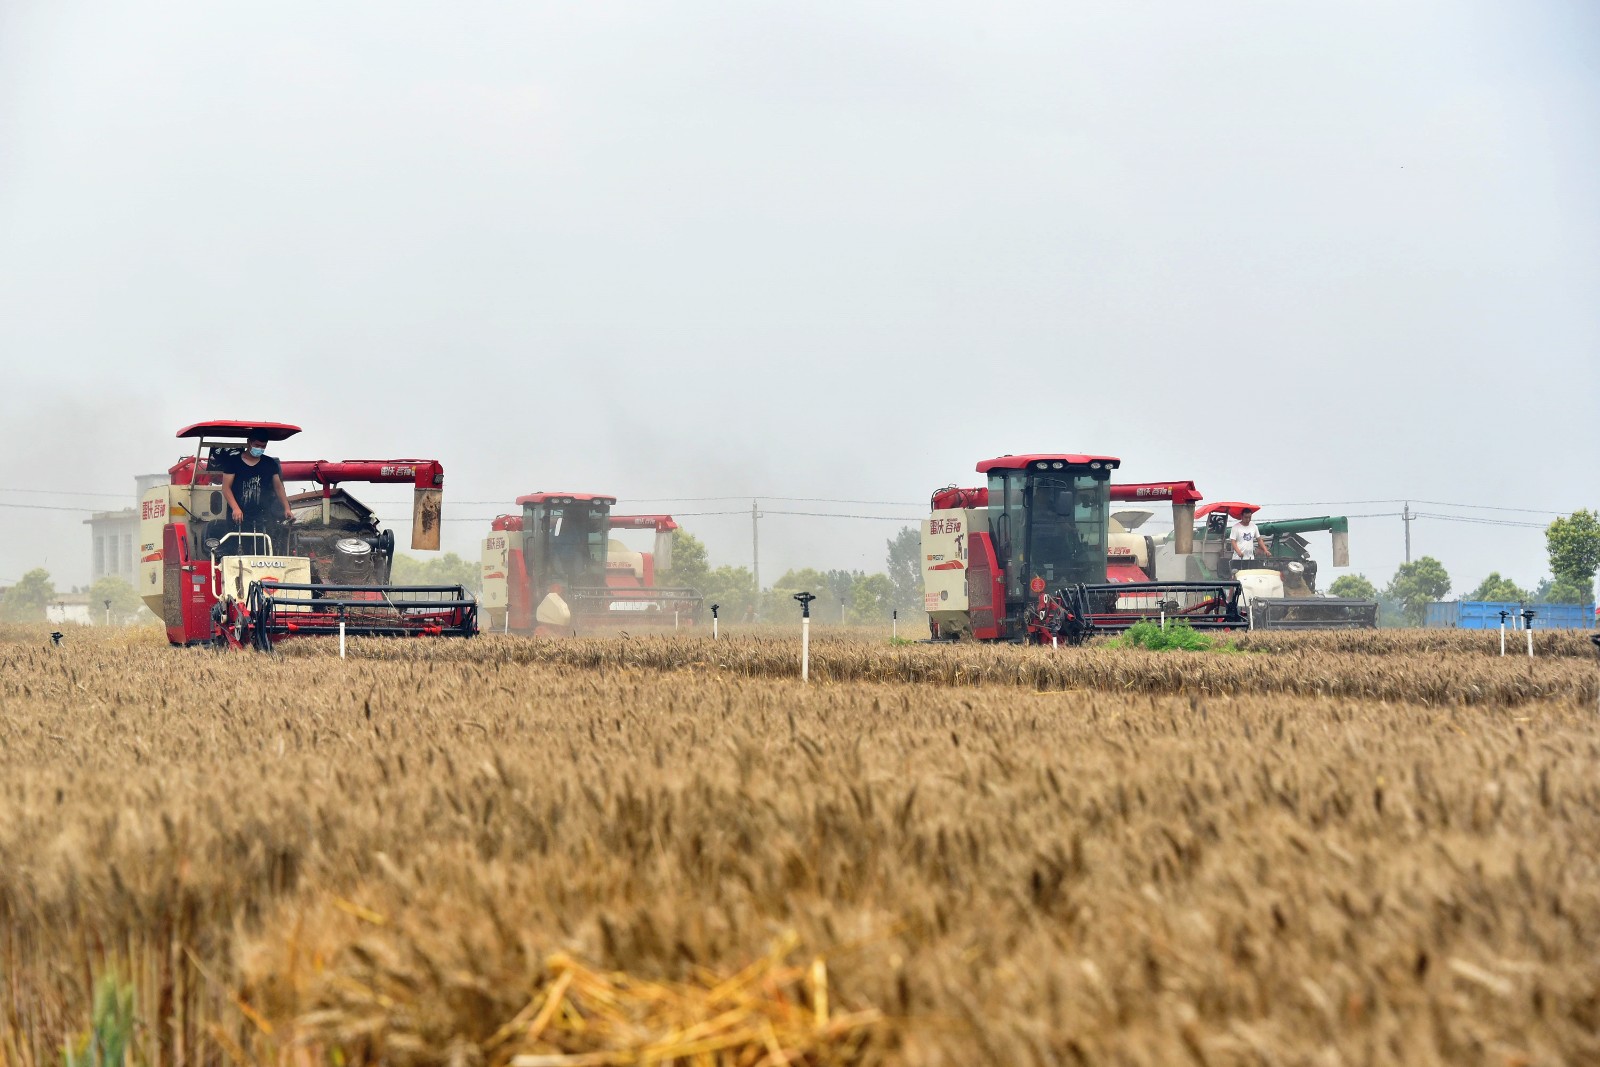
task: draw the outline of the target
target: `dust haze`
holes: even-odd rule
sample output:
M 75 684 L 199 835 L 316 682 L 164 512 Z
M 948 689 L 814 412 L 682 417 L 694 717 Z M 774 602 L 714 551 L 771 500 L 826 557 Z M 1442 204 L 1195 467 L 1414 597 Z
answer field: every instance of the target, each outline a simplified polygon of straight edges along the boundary
M 1418 510 L 1537 523 L 1600 500 L 1593 465 L 1600 293 L 1600 10 L 1588 3 L 1291 5 L 817 4 L 791 8 L 696 2 L 665 6 L 287 2 L 263 8 L 21 0 L 0 10 L 0 453 L 0 580 L 43 564 L 62 587 L 89 579 L 87 514 L 19 505 L 114 507 L 115 500 L 16 491 L 123 493 L 182 454 L 175 428 L 211 417 L 292 421 L 307 431 L 273 451 L 288 458 L 439 458 L 447 468 L 445 548 L 472 556 L 490 517 L 536 488 L 613 492 L 622 511 L 673 511 L 719 563 L 750 563 L 750 497 L 762 497 L 762 579 L 799 566 L 881 569 L 885 542 L 943 484 L 971 484 L 976 460 L 1008 452 L 1079 450 L 1121 455 L 1127 480 L 1194 478 L 1208 498 L 1265 502 L 1264 518 L 1327 513 L 1393 515 L 1404 498 L 1534 511 Z M 1547 571 L 1540 529 L 1425 519 L 1413 524 L 1413 551 L 1438 557 L 1463 591 L 1494 569 L 1529 586 Z M 1398 517 L 1354 519 L 1351 571 L 1385 582 L 1404 554 Z M 397 487 L 353 487 L 393 523 L 409 514 Z M 776 496 L 873 502 L 780 504 Z M 784 509 L 892 518 L 778 515 Z

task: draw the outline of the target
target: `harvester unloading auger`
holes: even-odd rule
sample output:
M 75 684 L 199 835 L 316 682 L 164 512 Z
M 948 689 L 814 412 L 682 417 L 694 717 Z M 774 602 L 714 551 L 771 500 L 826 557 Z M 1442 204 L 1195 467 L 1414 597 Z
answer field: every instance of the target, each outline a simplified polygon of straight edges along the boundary
M 410 483 L 414 488 L 412 548 L 438 550 L 444 469 L 436 460 L 280 461 L 283 482 L 316 482 L 321 489 L 288 497 L 294 522 L 273 523 L 269 529 L 243 530 L 233 521 L 222 490 L 222 470 L 253 432 L 267 441 L 282 441 L 301 431 L 298 426 L 276 423 L 213 421 L 182 428 L 176 437 L 196 439 L 195 453 L 170 467 L 170 483 L 149 489 L 141 501 L 140 590 L 146 605 L 164 620 L 171 644 L 271 648 L 276 640 L 296 635 L 471 636 L 478 630 L 476 599 L 460 585 L 395 586 L 388 583 L 394 548 L 392 531 L 380 530 L 372 511 L 338 486 L 343 482 Z
M 1109 567 L 1110 500 L 1169 500 L 1174 511 L 1175 551 L 1191 552 L 1194 509 L 1200 495 L 1189 482 L 1113 487 L 1109 479 L 1121 461 L 1115 457 L 1060 454 L 1002 456 L 976 465 L 989 478 L 984 488 L 947 488 L 933 494 L 931 515 L 922 525 L 922 547 L 925 602 L 933 638 L 1077 644 L 1096 632 L 1122 630 L 1144 620 L 1181 618 L 1197 629 L 1237 629 L 1246 626 L 1240 582 L 1226 579 L 1174 580 L 1113 580 Z
M 671 535 L 679 526 L 670 515 L 612 515 L 616 498 L 600 494 L 540 492 L 517 498 L 522 514 L 497 516 L 483 545 L 483 601 L 489 628 L 550 635 L 565 635 L 616 627 L 679 627 L 697 624 L 704 597 L 694 588 L 656 586 L 656 571 L 671 569 Z M 611 537 L 612 530 L 654 530 L 654 552 L 636 552 Z

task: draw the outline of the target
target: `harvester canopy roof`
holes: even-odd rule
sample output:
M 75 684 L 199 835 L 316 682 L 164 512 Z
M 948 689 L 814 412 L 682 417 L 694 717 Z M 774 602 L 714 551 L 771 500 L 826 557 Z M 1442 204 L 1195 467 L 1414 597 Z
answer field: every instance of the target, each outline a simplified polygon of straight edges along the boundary
M 1237 520 L 1246 512 L 1254 513 L 1261 510 L 1261 506 L 1257 504 L 1233 501 L 1220 501 L 1202 506 L 1196 512 L 1196 519 L 1202 518 L 1214 512 L 1221 511 L 1226 513 L 1232 518 Z
M 564 492 L 537 492 L 517 498 L 515 502 L 519 505 L 546 503 L 586 503 L 593 502 L 614 505 L 618 498 L 603 494 Z
M 269 422 L 226 420 L 213 420 L 184 427 L 177 432 L 177 438 L 235 439 L 247 440 L 253 431 L 260 430 L 263 438 L 270 441 L 284 440 L 300 432 L 301 428 L 294 425 Z
M 992 469 L 1022 469 L 1041 462 L 1048 463 L 1059 462 L 1076 466 L 1091 466 L 1097 464 L 1102 468 L 1114 469 L 1120 465 L 1120 459 L 1115 457 L 1092 455 L 1062 454 L 1025 454 L 1023 455 L 1008 455 L 978 462 L 976 466 L 978 472 L 985 473 Z

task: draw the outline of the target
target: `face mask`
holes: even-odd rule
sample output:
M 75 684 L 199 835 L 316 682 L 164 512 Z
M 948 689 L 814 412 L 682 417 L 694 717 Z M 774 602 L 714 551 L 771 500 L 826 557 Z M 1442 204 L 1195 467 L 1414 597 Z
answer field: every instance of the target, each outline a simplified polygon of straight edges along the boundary
M 263 456 L 265 451 L 264 448 L 256 447 L 250 447 L 249 452 L 252 456 L 257 457 Z

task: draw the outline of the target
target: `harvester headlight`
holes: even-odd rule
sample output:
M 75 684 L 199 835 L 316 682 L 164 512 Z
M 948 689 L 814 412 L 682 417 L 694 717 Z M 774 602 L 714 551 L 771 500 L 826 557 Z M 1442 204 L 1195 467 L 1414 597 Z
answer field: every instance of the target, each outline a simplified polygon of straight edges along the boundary
M 1090 464 L 1091 469 L 1100 469 L 1101 465 L 1100 461 L 1092 461 Z
M 1050 464 L 1053 469 L 1060 469 L 1064 468 L 1065 464 L 1060 461 L 1055 461 Z

